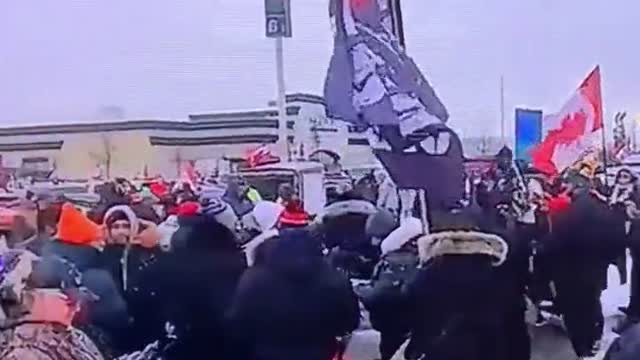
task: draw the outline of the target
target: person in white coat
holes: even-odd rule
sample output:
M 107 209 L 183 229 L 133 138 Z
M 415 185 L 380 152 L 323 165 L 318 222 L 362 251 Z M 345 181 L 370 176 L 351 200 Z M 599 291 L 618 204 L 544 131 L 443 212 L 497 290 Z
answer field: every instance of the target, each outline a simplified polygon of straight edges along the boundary
M 389 211 L 397 215 L 399 211 L 399 207 L 400 203 L 398 194 L 398 190 L 395 184 L 389 175 L 384 170 L 380 170 L 375 173 L 376 182 L 378 183 L 378 189 L 377 206 L 384 209 Z

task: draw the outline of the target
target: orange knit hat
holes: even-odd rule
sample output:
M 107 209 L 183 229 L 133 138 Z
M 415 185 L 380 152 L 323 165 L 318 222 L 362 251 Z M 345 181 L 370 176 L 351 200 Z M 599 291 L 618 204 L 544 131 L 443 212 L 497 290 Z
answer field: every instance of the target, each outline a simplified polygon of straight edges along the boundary
M 97 242 L 102 236 L 102 232 L 99 226 L 90 220 L 70 203 L 65 203 L 62 207 L 60 218 L 58 223 L 57 238 L 64 243 L 79 245 L 90 245 Z

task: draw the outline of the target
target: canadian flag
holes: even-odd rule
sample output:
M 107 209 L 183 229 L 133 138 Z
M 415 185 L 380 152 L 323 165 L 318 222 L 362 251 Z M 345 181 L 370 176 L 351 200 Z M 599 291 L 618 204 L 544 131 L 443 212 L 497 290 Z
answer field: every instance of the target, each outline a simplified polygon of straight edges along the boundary
M 252 149 L 247 153 L 246 160 L 248 164 L 251 168 L 262 165 L 280 162 L 280 158 L 274 155 L 271 151 L 265 144 L 259 147 Z
M 557 175 L 567 168 L 573 165 L 584 156 L 602 146 L 603 115 L 600 68 L 596 67 L 588 76 L 569 100 L 557 114 L 546 116 L 543 120 L 543 131 L 544 137 L 541 143 L 531 150 L 532 161 L 534 168 L 550 175 Z

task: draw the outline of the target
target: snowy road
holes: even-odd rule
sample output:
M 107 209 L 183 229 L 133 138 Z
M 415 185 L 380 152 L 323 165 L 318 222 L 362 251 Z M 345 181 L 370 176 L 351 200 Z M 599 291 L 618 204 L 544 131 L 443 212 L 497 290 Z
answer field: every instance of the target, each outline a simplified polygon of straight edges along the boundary
M 532 340 L 533 353 L 532 360 L 572 360 L 576 358 L 566 334 L 560 328 L 549 325 L 540 328 L 531 327 L 530 332 Z M 617 273 L 612 266 L 609 270 L 609 280 L 610 288 L 603 293 L 602 299 L 604 314 L 607 321 L 605 328 L 605 342 L 607 346 L 613 335 L 611 329 L 620 317 L 617 311 L 618 306 L 624 306 L 628 300 L 629 290 L 628 286 L 619 286 L 619 279 Z M 371 360 L 379 358 L 378 350 L 379 334 L 373 330 L 363 330 L 355 333 L 351 341 L 345 359 L 350 360 Z M 606 349 L 602 350 L 600 356 L 602 358 Z

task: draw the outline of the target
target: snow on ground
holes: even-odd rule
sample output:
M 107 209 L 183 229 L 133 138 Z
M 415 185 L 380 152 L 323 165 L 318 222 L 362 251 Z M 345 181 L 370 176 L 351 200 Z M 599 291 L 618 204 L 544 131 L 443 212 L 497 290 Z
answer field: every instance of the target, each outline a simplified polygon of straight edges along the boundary
M 603 359 L 606 351 L 613 341 L 619 336 L 611 330 L 622 318 L 619 308 L 628 304 L 630 293 L 630 285 L 628 281 L 625 285 L 620 284 L 620 277 L 616 267 L 610 266 L 608 270 L 608 287 L 603 293 L 601 298 L 604 317 L 605 317 L 605 328 L 602 342 L 603 344 L 602 349 L 595 359 Z M 628 256 L 627 263 L 627 277 L 630 282 L 632 260 Z

